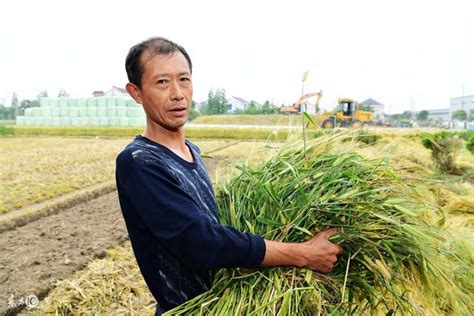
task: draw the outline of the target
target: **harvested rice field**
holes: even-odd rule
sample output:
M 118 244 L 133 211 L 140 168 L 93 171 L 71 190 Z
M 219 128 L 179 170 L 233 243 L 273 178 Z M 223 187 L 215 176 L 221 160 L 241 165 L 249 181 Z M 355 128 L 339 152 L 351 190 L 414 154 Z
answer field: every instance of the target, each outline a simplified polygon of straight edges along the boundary
M 381 314 L 464 315 L 473 309 L 474 289 L 474 156 L 463 147 L 459 149 L 455 162 L 460 174 L 446 174 L 440 171 L 429 150 L 421 144 L 422 134 L 379 133 L 371 131 L 364 135 L 344 132 L 322 136 L 303 144 L 299 138 L 277 143 L 230 140 L 195 140 L 201 149 L 216 189 L 221 219 L 225 224 L 272 239 L 292 242 L 301 241 L 327 227 L 338 226 L 344 229 L 333 240 L 346 249 L 332 274 L 325 275 L 304 269 L 278 268 L 251 270 L 227 269 L 217 272 L 213 289 L 168 313 L 172 315 L 192 314 L 215 315 L 338 315 Z M 0 278 L 2 285 L 0 311 L 27 314 L 102 314 L 153 315 L 156 306 L 138 270 L 117 203 L 116 192 L 87 202 L 90 207 L 110 205 L 111 213 L 97 223 L 101 227 L 112 227 L 120 232 L 114 239 L 75 255 L 90 258 L 79 265 L 71 264 L 71 253 L 61 248 L 61 260 L 50 258 L 36 260 L 32 250 L 27 254 L 14 251 L 12 242 L 16 230 L 0 233 L 7 256 L 24 256 L 15 260 L 1 262 Z M 89 167 L 81 169 L 87 175 L 83 186 L 113 179 L 114 157 L 130 139 L 52 138 L 7 138 L 9 160 L 17 156 L 17 163 L 3 168 L 10 171 L 7 181 L 16 175 L 23 180 L 23 188 L 28 186 L 28 176 L 38 173 L 44 183 L 61 183 L 69 175 L 67 165 L 84 163 Z M 36 242 L 67 225 L 72 214 L 61 218 L 61 211 L 55 225 L 50 222 L 36 226 L 35 233 L 22 239 L 36 238 Z M 50 276 L 40 275 L 21 282 L 15 282 L 15 271 L 62 266 L 75 266 Z M 9 308 L 6 303 L 11 296 L 17 299 L 34 293 L 39 294 L 40 304 L 33 308 Z M 111 165 L 100 170 L 92 155 L 79 158 L 76 152 L 84 152 L 80 145 L 107 156 L 100 162 Z M 70 238 L 60 234 L 52 236 L 74 247 L 73 239 L 88 238 L 85 227 Z M 22 175 L 20 160 L 25 167 L 31 159 L 36 159 L 42 167 L 30 167 Z M 40 155 L 56 157 L 61 163 L 57 173 L 53 172 L 55 164 Z M 32 229 L 39 220 L 25 225 L 22 234 Z M 23 207 L 35 200 L 24 198 Z M 81 173 L 72 173 L 72 178 L 81 178 Z M 42 289 L 38 293 L 33 289 L 35 283 Z M 88 212 L 90 218 L 101 209 Z M 12 201 L 5 210 L 15 209 Z M 102 174 L 92 176 L 94 168 Z M 82 227 L 79 215 L 76 224 Z M 21 266 L 20 259 L 28 263 Z M 51 247 L 44 251 L 55 252 Z
M 73 137 L 7 137 L 2 139 L 0 171 L 0 181 L 2 185 L 2 198 L 0 206 L 0 214 L 17 209 L 96 184 L 114 180 L 115 158 L 131 139 L 119 138 L 113 139 L 109 138 Z M 234 145 L 239 142 L 228 140 L 200 140 L 196 142 L 200 147 L 203 155 L 215 153 L 220 149 Z M 234 156 L 240 155 L 235 151 Z

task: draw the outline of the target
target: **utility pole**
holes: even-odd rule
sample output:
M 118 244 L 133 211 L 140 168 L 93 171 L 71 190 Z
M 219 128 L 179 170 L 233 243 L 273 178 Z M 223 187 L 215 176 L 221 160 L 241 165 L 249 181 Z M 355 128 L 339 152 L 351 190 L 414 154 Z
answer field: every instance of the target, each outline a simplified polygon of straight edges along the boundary
M 304 112 L 306 112 L 306 105 L 303 101 L 300 105 L 300 109 L 302 110 L 302 119 L 303 137 L 304 153 L 304 157 L 306 153 L 306 146 L 305 127 L 305 119 Z M 308 71 L 306 71 L 303 73 L 302 82 L 302 97 L 304 94 L 304 85 L 306 80 L 308 76 Z M 304 106 L 304 110 L 303 108 Z

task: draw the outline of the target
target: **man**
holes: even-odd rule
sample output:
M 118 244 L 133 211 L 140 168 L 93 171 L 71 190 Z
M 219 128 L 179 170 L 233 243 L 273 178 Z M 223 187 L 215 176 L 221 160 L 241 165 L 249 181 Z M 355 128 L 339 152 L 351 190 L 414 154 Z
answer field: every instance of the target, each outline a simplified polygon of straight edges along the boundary
M 190 109 L 193 91 L 192 78 L 192 62 L 184 48 L 166 39 L 157 37 L 149 39 L 132 47 L 126 59 L 126 68 L 129 81 L 125 88 L 135 101 L 143 106 L 147 120 L 145 131 L 124 149 L 116 159 L 116 180 L 121 207 L 136 258 L 147 285 L 158 303 L 157 314 L 170 309 L 208 290 L 212 284 L 208 270 L 229 267 L 256 268 L 270 266 L 286 266 L 307 267 L 317 271 L 330 272 L 342 249 L 327 240 L 336 230 L 329 229 L 302 243 L 292 244 L 271 241 L 221 225 L 218 218 L 213 190 L 198 147 L 185 139 L 184 128 Z

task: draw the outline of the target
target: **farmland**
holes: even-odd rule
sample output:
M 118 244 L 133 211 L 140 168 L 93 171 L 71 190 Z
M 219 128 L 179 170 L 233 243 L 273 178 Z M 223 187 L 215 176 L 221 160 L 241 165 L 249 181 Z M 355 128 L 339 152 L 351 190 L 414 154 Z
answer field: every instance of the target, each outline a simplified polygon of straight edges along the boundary
M 78 205 L 30 223 L 15 230 L 2 233 L 5 243 L 10 245 L 7 250 L 19 256 L 17 261 L 13 260 L 3 264 L 9 267 L 22 260 L 27 262 L 24 269 L 44 267 L 37 275 L 40 281 L 22 279 L 17 283 L 10 279 L 8 284 L 25 284 L 23 290 L 4 288 L 2 292 L 2 311 L 8 293 L 14 293 L 15 297 L 28 294 L 28 289 L 40 284 L 42 296 L 46 296 L 36 311 L 42 313 L 123 313 L 154 314 L 154 302 L 142 279 L 134 260 L 117 203 L 116 192 L 86 202 L 88 207 Z M 129 142 L 131 138 L 77 137 L 17 137 L 2 138 L 2 189 L 5 193 L 1 212 L 6 213 L 71 192 L 86 188 L 99 183 L 114 182 L 114 159 L 118 152 Z M 469 253 L 473 249 L 474 199 L 473 173 L 474 157 L 465 149 L 461 150 L 457 162 L 463 171 L 461 175 L 445 175 L 438 171 L 432 161 L 429 150 L 421 146 L 421 137 L 416 133 L 383 132 L 372 142 L 365 142 L 362 138 L 354 137 L 338 142 L 338 154 L 356 152 L 367 160 L 381 158 L 393 167 L 398 177 L 409 183 L 420 204 L 428 205 L 427 210 L 441 210 L 428 216 L 432 222 L 441 222 L 447 233 L 457 240 L 463 239 L 471 242 L 454 244 Z M 195 142 L 201 149 L 216 188 L 223 186 L 239 173 L 234 164 L 256 165 L 274 156 L 286 144 L 282 142 L 250 141 L 247 135 L 243 140 L 226 138 L 220 140 L 196 138 Z M 28 243 L 28 238 L 34 238 L 34 233 L 16 243 L 12 241 L 22 233 L 27 234 L 27 226 L 36 224 L 39 236 L 56 240 L 55 246 L 60 247 L 61 257 L 32 258 L 42 249 L 41 237 L 37 239 L 29 254 L 21 253 L 11 245 L 21 246 L 21 242 Z M 91 249 L 74 241 L 80 238 L 86 243 L 91 240 L 93 232 L 87 225 L 108 228 L 112 238 L 100 237 L 102 244 L 92 245 Z M 472 290 L 472 275 L 467 265 L 459 280 L 466 283 L 464 288 Z M 69 230 L 67 221 L 76 215 L 77 229 L 72 239 L 60 230 Z M 67 266 L 49 278 L 44 270 L 55 270 L 58 265 Z M 79 224 L 83 212 L 89 219 L 89 224 Z M 102 213 L 99 217 L 94 224 L 94 214 Z M 77 207 L 79 213 L 66 213 Z M 473 266 L 472 255 L 466 264 Z M 55 252 L 52 245 L 44 251 Z M 71 262 L 71 258 L 82 258 L 76 262 Z

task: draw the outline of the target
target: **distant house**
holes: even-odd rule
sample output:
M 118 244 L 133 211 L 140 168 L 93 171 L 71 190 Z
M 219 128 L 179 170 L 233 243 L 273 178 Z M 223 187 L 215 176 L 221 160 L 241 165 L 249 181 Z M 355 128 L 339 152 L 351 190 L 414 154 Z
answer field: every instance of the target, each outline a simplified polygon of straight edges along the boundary
M 202 113 L 204 106 L 205 108 L 206 102 L 207 101 L 204 101 L 200 102 L 196 102 L 195 105 L 195 109 L 200 112 Z
M 234 113 L 238 110 L 244 111 L 250 103 L 250 102 L 238 97 L 233 96 L 227 99 L 228 105 L 229 106 L 228 109 L 227 113 Z
M 113 87 L 105 92 L 105 96 L 122 96 L 129 97 L 129 96 L 128 92 L 124 89 L 119 87 L 113 86 L 111 86 Z
M 129 95 L 125 89 L 119 87 L 113 86 L 110 89 L 104 92 L 103 90 L 96 90 L 91 94 L 95 97 L 101 97 L 105 96 L 107 97 L 114 96 L 118 96 L 129 97 Z
M 382 121 L 384 121 L 385 117 L 384 110 L 384 105 L 377 101 L 371 98 L 368 99 L 360 103 L 360 105 L 369 106 L 373 109 L 375 117 L 375 120 Z
M 91 94 L 95 97 L 98 97 L 105 96 L 105 93 L 101 90 L 96 90 Z
M 437 109 L 433 110 L 428 110 L 428 119 L 438 121 L 449 121 L 451 120 L 451 116 L 450 109 Z

